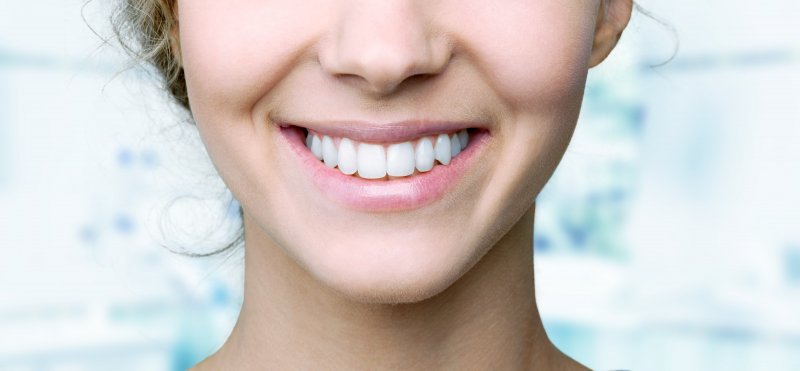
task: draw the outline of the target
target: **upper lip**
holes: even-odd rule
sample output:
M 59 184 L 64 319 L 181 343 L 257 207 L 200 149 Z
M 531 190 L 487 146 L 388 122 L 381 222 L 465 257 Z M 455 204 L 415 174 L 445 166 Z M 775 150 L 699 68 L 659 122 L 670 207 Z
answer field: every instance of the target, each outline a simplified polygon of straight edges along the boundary
M 385 123 L 376 123 L 354 120 L 338 120 L 336 121 L 276 121 L 280 125 L 289 125 L 302 127 L 323 135 L 335 137 L 343 137 L 361 142 L 379 143 L 384 142 L 399 142 L 410 141 L 425 136 L 455 132 L 465 129 L 471 128 L 488 129 L 489 125 L 487 122 L 435 120 L 410 120 Z

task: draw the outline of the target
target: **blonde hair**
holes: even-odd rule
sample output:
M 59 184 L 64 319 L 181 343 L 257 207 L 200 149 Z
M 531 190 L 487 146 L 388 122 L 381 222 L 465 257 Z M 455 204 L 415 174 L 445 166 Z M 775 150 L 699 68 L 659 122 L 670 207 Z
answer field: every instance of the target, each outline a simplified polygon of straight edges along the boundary
M 164 88 L 180 106 L 189 110 L 189 103 L 183 69 L 181 63 L 177 37 L 177 18 L 174 11 L 175 0 L 122 0 L 112 16 L 112 27 L 117 39 L 124 50 L 137 60 L 154 67 L 162 82 Z
M 111 25 L 116 38 L 123 49 L 127 53 L 137 62 L 153 67 L 157 77 L 161 80 L 163 87 L 179 105 L 191 116 L 184 73 L 180 57 L 179 44 L 176 38 L 178 22 L 175 12 L 175 0 L 120 0 L 111 16 Z M 191 252 L 185 247 L 180 250 L 174 250 L 166 246 L 170 251 L 192 257 L 206 257 L 220 254 L 227 251 L 234 252 L 236 247 L 243 245 L 244 239 L 242 224 L 233 238 L 222 247 L 210 252 L 202 253 Z M 239 221 L 243 219 L 243 210 L 238 206 Z M 188 122 L 194 123 L 193 119 Z

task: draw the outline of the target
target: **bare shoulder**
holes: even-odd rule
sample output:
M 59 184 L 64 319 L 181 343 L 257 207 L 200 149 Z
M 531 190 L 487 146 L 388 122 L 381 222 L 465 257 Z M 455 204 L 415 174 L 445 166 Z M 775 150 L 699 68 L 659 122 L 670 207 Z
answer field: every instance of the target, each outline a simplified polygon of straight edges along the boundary
M 555 352 L 553 365 L 554 366 L 553 370 L 562 371 L 591 371 L 591 369 L 580 363 L 575 360 L 569 356 L 560 351 L 559 349 L 554 347 Z
M 221 370 L 220 366 L 217 361 L 215 355 L 211 355 L 205 359 L 187 370 L 188 371 L 202 371 Z

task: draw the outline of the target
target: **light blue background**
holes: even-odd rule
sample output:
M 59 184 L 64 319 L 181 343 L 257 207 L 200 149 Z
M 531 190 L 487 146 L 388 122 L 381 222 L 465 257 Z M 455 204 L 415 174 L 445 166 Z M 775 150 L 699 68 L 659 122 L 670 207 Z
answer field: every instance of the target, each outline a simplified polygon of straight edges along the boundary
M 538 199 L 536 242 L 537 297 L 549 336 L 564 352 L 595 369 L 674 370 L 800 370 L 800 93 L 800 33 L 795 22 L 800 16 L 800 3 L 795 0 L 672 0 L 640 2 L 675 28 L 681 45 L 674 60 L 662 67 L 649 67 L 669 57 L 675 40 L 668 29 L 637 13 L 611 59 L 591 72 L 579 127 L 557 173 Z M 206 251 L 235 233 L 238 221 L 228 196 L 209 164 L 191 127 L 182 123 L 143 71 L 124 69 L 126 60 L 101 43 L 81 19 L 81 1 L 0 2 L 0 370 L 184 370 L 216 349 L 227 336 L 241 305 L 241 252 L 208 259 L 192 259 L 170 253 L 161 244 L 193 246 Z M 105 21 L 110 5 L 95 1 L 86 8 L 85 15 L 101 34 L 109 35 Z

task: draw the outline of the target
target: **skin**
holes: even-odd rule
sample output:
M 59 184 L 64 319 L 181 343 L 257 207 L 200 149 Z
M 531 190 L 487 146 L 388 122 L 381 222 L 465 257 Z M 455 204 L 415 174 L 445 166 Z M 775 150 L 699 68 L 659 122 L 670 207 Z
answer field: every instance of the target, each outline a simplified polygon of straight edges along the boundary
M 244 302 L 238 322 L 223 347 L 191 370 L 336 369 L 568 370 L 585 368 L 552 346 L 542 326 L 535 299 L 532 254 L 534 200 L 562 157 L 577 122 L 587 72 L 609 54 L 629 21 L 632 5 L 630 0 L 551 0 L 490 2 L 483 0 L 306 0 L 290 1 L 254 0 L 179 0 L 175 6 L 178 21 L 176 50 L 184 68 L 193 116 L 215 167 L 243 207 L 246 244 Z M 415 118 L 482 121 L 488 124 L 492 139 L 465 177 L 444 198 L 419 209 L 399 212 L 369 213 L 349 209 L 326 199 L 296 167 L 297 162 L 279 135 L 277 121 L 362 120 L 381 124 Z

